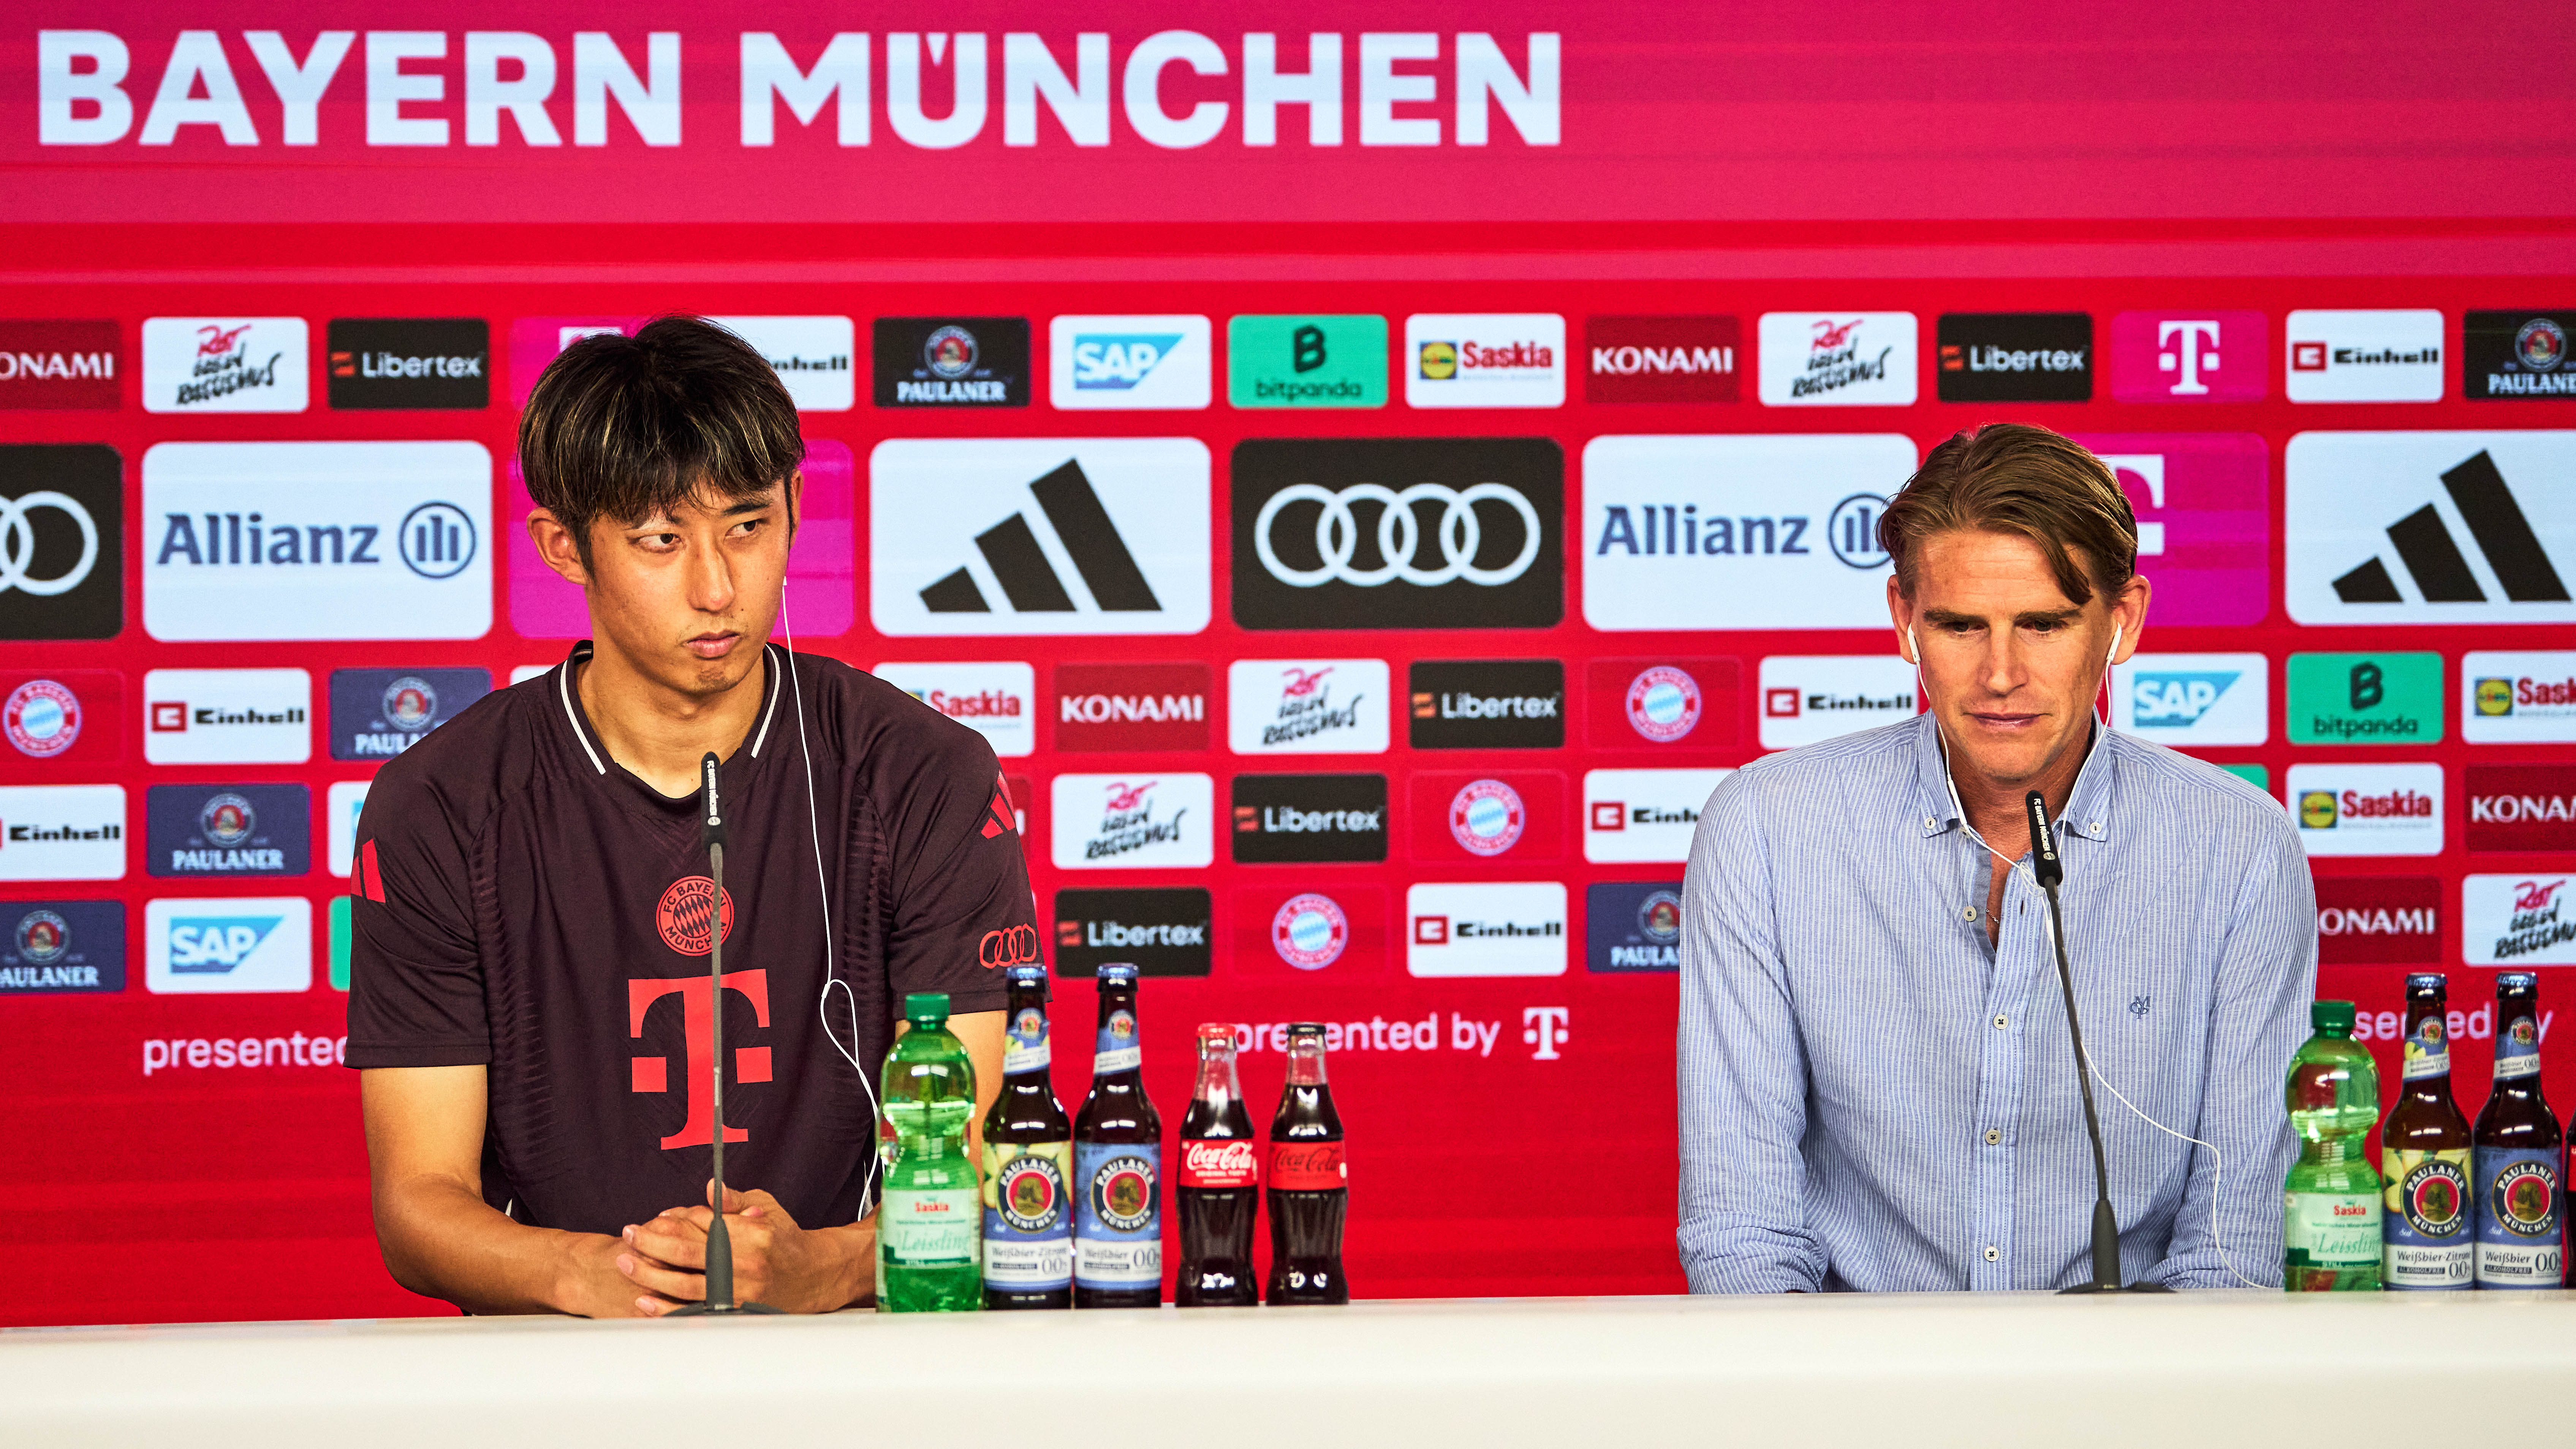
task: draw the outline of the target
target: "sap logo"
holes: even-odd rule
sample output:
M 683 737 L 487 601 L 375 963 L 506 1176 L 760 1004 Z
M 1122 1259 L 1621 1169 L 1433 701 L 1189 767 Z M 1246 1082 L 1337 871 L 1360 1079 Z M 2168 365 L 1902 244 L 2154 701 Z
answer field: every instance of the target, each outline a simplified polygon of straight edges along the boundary
M 2132 691 L 2135 721 L 2144 725 L 2180 727 L 2196 723 L 2241 677 L 2236 673 L 2139 673 Z
M 1180 341 L 1179 333 L 1127 335 L 1077 336 L 1073 347 L 1074 385 L 1082 389 L 1132 389 L 1154 370 Z
M 283 916 L 174 918 L 169 925 L 170 969 L 177 974 L 227 974 L 245 961 L 283 920 Z

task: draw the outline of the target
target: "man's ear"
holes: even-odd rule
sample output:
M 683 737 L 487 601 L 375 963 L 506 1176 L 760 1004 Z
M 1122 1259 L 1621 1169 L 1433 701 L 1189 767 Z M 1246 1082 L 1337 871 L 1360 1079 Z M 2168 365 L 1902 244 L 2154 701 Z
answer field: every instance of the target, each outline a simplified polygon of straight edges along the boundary
M 802 469 L 791 473 L 787 483 L 788 531 L 790 544 L 792 544 L 801 516 Z
M 545 562 L 560 576 L 577 587 L 587 589 L 590 583 L 575 534 L 549 510 L 541 507 L 532 509 L 527 522 L 529 536 Z

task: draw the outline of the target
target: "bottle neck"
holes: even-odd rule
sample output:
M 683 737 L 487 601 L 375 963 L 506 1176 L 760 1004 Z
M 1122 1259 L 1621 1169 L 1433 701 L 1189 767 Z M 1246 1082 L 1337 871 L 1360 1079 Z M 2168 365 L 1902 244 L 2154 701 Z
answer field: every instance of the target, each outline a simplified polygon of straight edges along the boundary
M 1234 1052 L 1229 1048 L 1218 1052 L 1203 1055 L 1193 1095 L 1196 1100 L 1207 1104 L 1221 1114 L 1230 1105 L 1240 1100 L 1242 1095 L 1239 1083 Z
M 1319 1043 L 1302 1043 L 1292 1043 L 1288 1054 L 1286 1084 L 1293 1086 L 1322 1086 L 1326 1081 L 1323 1046 Z

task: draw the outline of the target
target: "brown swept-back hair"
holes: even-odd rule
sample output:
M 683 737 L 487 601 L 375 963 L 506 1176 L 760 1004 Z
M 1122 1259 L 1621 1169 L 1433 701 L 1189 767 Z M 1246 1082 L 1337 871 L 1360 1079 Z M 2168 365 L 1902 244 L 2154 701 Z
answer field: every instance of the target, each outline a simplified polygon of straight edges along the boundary
M 590 562 L 589 527 L 602 516 L 632 527 L 704 494 L 734 502 L 785 482 L 805 454 L 794 403 L 766 359 L 736 335 L 698 316 L 659 316 L 632 335 L 600 334 L 578 340 L 563 350 L 538 380 L 519 423 L 519 458 L 529 495 L 571 531 L 585 565 Z
M 2108 466 L 2080 445 L 2046 428 L 2024 424 L 1992 424 L 1959 433 L 1935 447 L 1881 516 L 1877 538 L 1892 561 L 1901 595 L 1913 598 L 1919 545 L 1935 534 L 1960 530 L 2015 534 L 2031 539 L 2049 559 L 2060 592 L 2080 607 L 2097 591 L 2114 597 L 2134 573 L 2137 545 L 2135 514 Z

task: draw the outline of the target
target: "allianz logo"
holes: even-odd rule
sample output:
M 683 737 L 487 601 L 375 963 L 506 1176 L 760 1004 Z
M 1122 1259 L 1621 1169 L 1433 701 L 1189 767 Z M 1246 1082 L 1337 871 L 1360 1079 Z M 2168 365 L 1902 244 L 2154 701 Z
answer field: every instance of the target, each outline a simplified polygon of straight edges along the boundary
M 2133 688 L 2133 720 L 2137 725 L 2186 726 L 2197 722 L 2242 676 L 2236 671 L 2207 672 L 2139 673 Z
M 389 561 L 379 552 L 386 529 L 370 524 L 271 523 L 259 511 L 195 513 L 168 512 L 153 566 L 169 567 L 181 560 L 196 566 L 288 567 L 378 565 Z M 433 500 L 411 508 L 391 540 L 401 563 L 423 578 L 437 580 L 456 576 L 474 560 L 479 541 L 473 518 L 454 504 Z
M 1097 947 L 1173 946 L 1204 946 L 1208 944 L 1209 924 L 1147 923 L 1087 920 L 1082 922 L 1082 945 Z
M 282 916 L 175 918 L 169 927 L 170 967 L 175 974 L 226 974 L 237 967 L 252 954 L 281 922 Z

